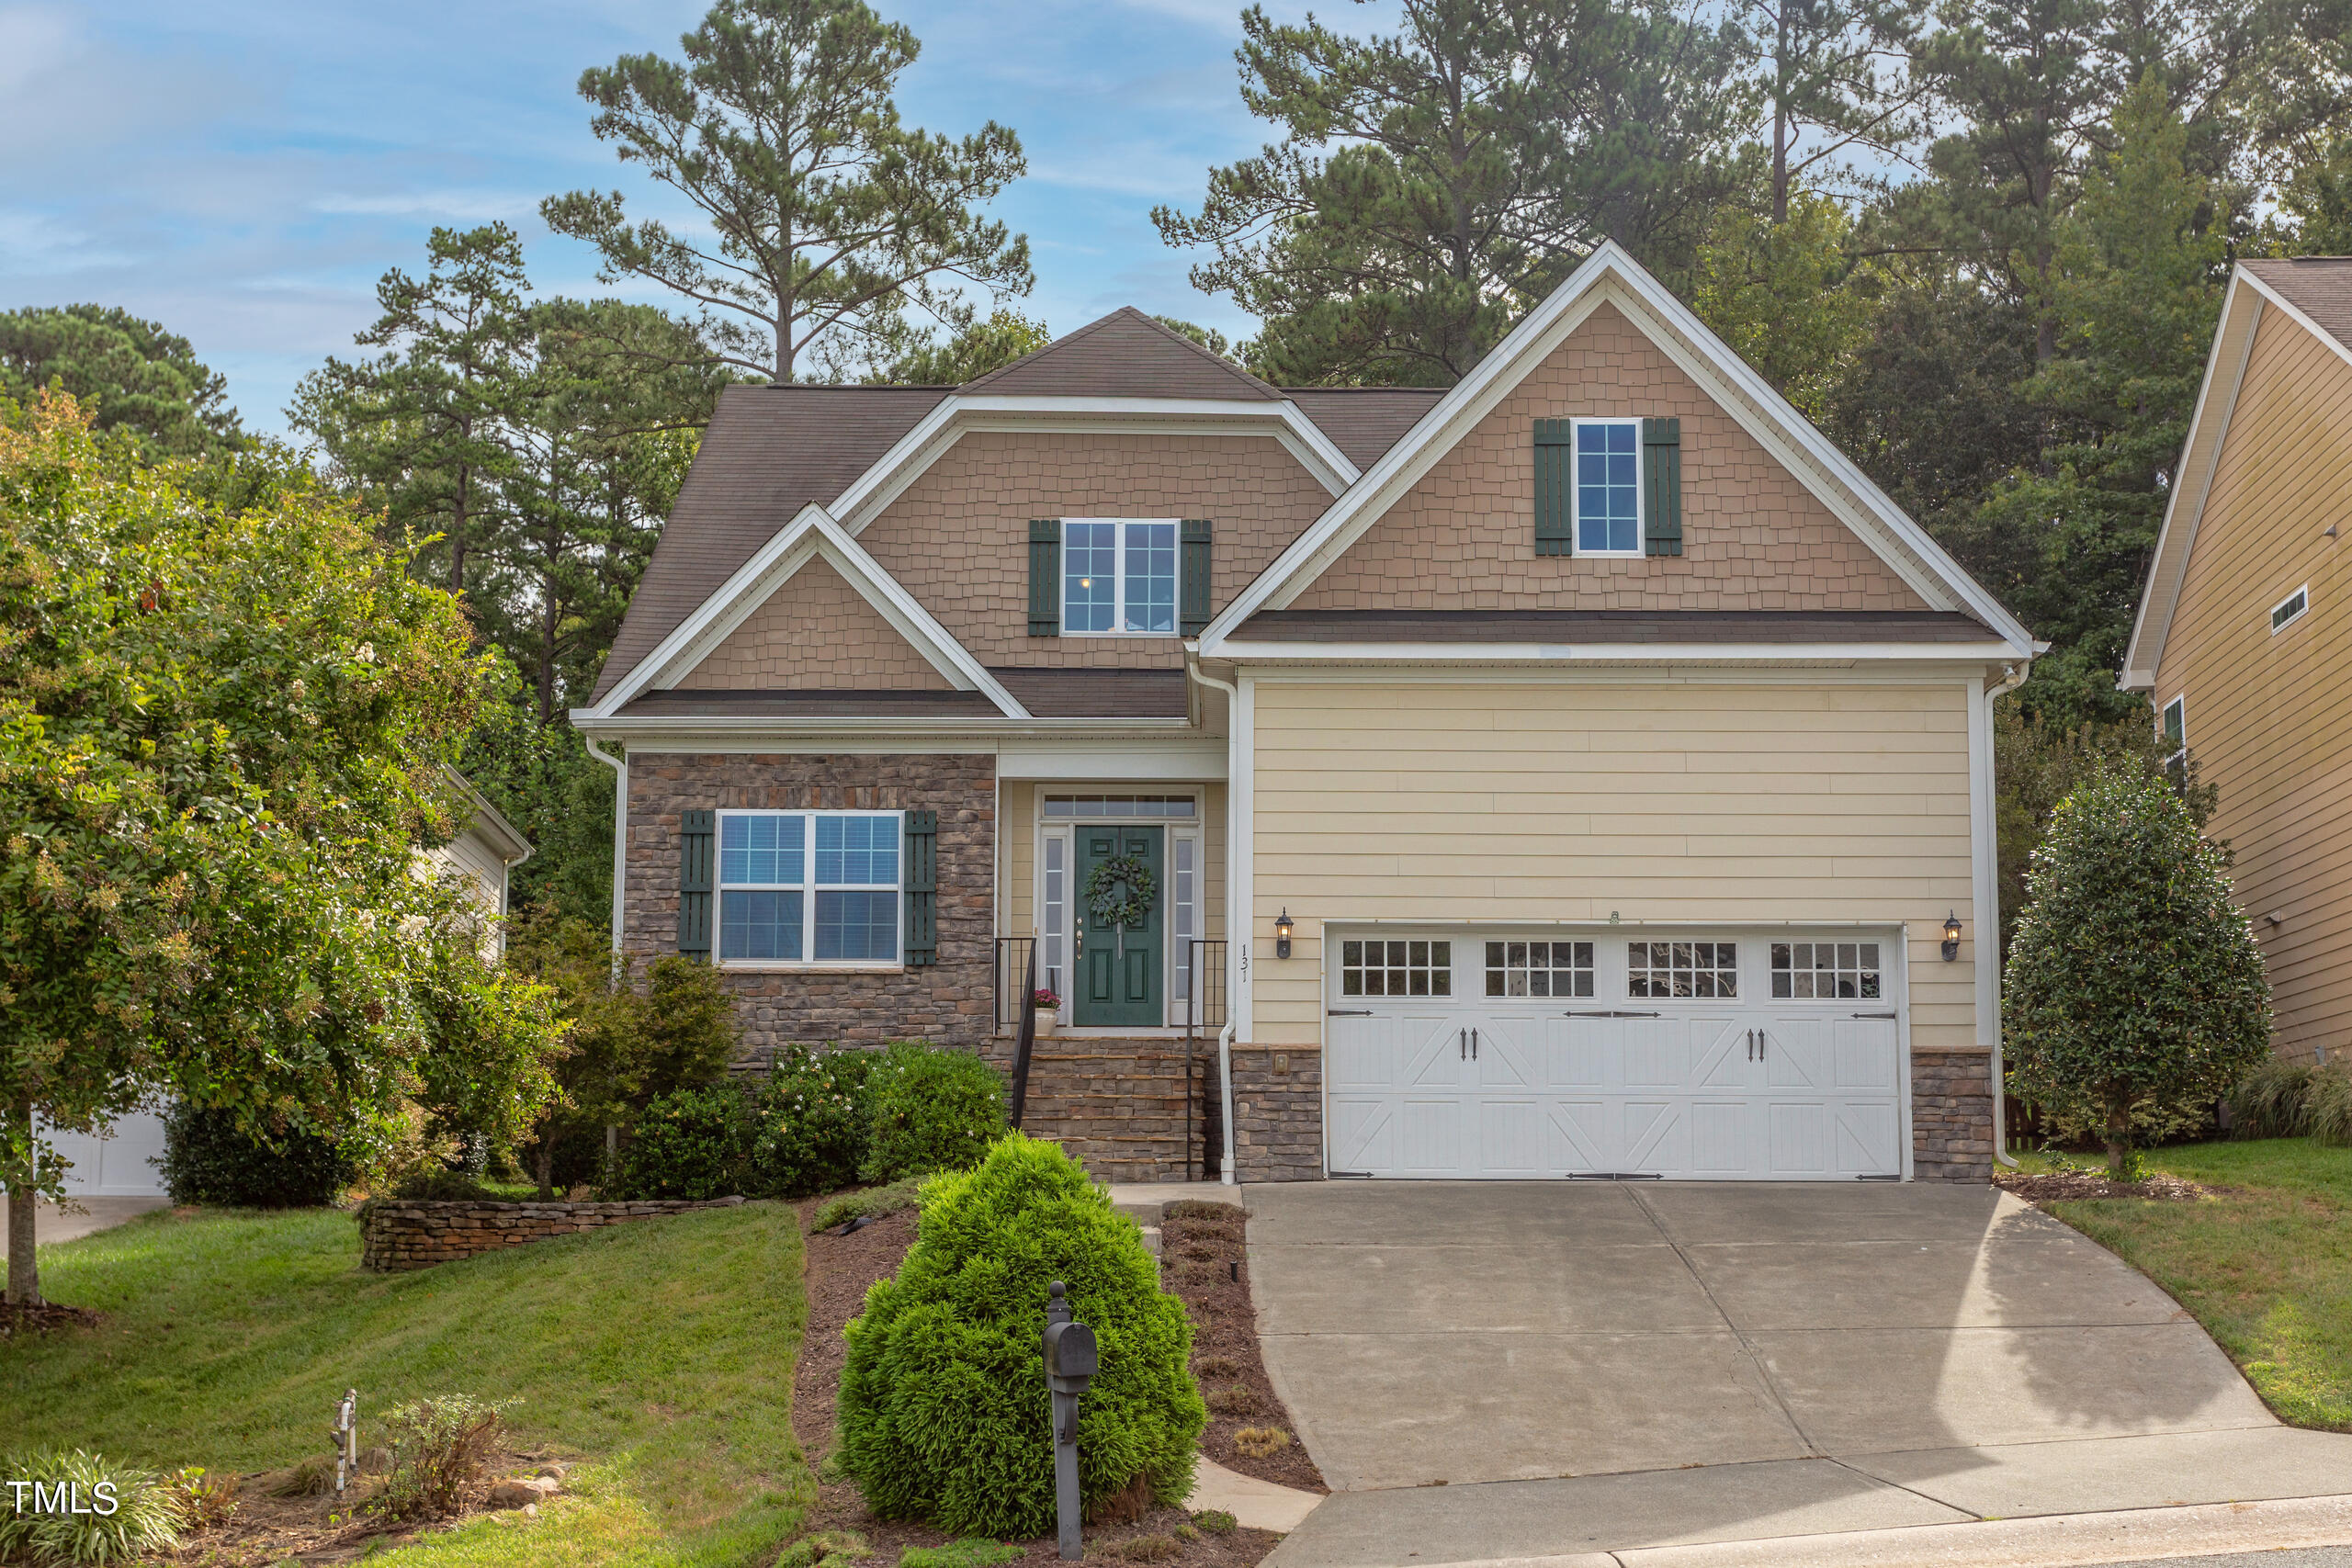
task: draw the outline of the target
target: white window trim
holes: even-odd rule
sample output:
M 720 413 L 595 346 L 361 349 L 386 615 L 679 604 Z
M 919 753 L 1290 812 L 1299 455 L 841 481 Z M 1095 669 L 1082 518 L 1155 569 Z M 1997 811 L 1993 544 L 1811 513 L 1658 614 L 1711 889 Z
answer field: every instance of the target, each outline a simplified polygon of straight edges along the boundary
M 2272 606 L 2270 613 L 2271 623 L 2270 635 L 2277 636 L 2304 617 L 2310 610 L 2309 586 L 2307 582 L 2284 597 Z M 2301 598 L 2300 606 L 2283 619 L 2279 619 L 2279 612 Z
M 1070 1005 L 1070 990 L 1074 978 L 1069 954 L 1069 930 L 1073 917 L 1075 894 L 1073 821 L 1064 819 L 1048 822 L 1039 820 L 1034 870 L 1033 911 L 1033 938 L 1039 946 L 1039 985 L 1053 987 L 1066 1008 Z M 1064 882 L 1060 910 L 1063 929 L 1057 934 L 1046 929 L 1048 845 L 1057 842 L 1061 847 L 1061 873 Z M 1055 984 L 1049 969 L 1049 940 L 1057 934 L 1061 942 L 1059 986 Z M 1043 791 L 1037 796 L 1041 819 Z
M 1642 421 L 1638 418 L 1577 417 L 1572 420 L 1568 463 L 1571 537 L 1574 556 L 1601 558 L 1641 558 L 1645 553 L 1646 524 L 1645 485 L 1643 481 Z M 1635 478 L 1634 541 L 1632 549 L 1585 549 L 1581 528 L 1581 486 L 1577 471 L 1578 434 L 1586 426 L 1631 426 L 1634 434 Z
M 1182 559 L 1183 549 L 1182 519 L 1153 517 L 1067 517 L 1060 520 L 1063 540 L 1057 592 L 1057 614 L 1062 637 L 1138 637 L 1177 639 L 1182 634 L 1183 605 Z M 1128 529 L 1133 525 L 1165 524 L 1174 531 L 1176 554 L 1173 599 L 1170 607 L 1170 626 L 1167 632 L 1125 630 Z M 1067 594 L 1069 574 L 1068 560 L 1069 528 L 1074 525 L 1111 525 L 1115 530 L 1112 628 L 1103 631 L 1074 630 L 1069 626 Z
M 2180 694 L 2166 703 L 2159 710 L 2157 731 L 2160 741 L 2169 739 L 2164 716 L 2177 708 L 2181 716 L 2179 746 L 2162 759 L 2163 765 L 2167 766 L 2185 758 L 2188 750 L 2186 722 L 2185 694 Z
M 1168 1027 L 1182 1027 L 1188 1019 L 1192 987 L 1198 976 L 1184 973 L 1186 994 L 1178 995 L 1177 983 L 1187 942 L 1202 938 L 1205 907 L 1204 837 L 1198 820 L 1197 796 L 1194 819 L 1173 819 L 1168 825 L 1165 841 L 1168 890 L 1166 930 L 1168 949 L 1164 963 L 1164 999 Z M 1178 914 L 1178 846 L 1181 841 L 1190 847 L 1192 885 L 1189 915 L 1192 931 L 1180 931 Z
M 718 968 L 752 972 L 844 973 L 896 972 L 904 968 L 906 958 L 905 862 L 903 810 L 810 809 L 728 809 L 718 812 L 713 834 L 711 952 Z M 723 950 L 724 901 L 729 886 L 723 876 L 724 823 L 729 818 L 797 816 L 804 818 L 804 877 L 801 883 L 803 952 L 812 952 L 815 940 L 815 896 L 820 887 L 815 876 L 815 820 L 821 817 L 887 817 L 897 822 L 899 878 L 895 884 L 898 956 L 887 961 L 729 959 L 719 956 Z M 733 886 L 742 891 L 791 890 L 777 885 L 744 884 Z M 829 884 L 826 887 L 880 891 L 878 885 Z

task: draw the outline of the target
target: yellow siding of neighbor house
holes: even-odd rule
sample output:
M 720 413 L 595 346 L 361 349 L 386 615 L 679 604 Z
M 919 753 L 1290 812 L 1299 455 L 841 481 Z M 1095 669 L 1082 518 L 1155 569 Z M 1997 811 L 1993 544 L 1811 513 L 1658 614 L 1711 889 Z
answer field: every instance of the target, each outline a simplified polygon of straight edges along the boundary
M 1604 922 L 1865 922 L 1907 926 L 1914 1048 L 1973 1049 L 1977 923 L 1973 904 L 1967 689 L 1961 682 L 1910 684 L 1502 683 L 1297 683 L 1261 681 L 1256 687 L 1253 873 L 1254 1043 L 1309 1046 L 1320 1042 L 1323 1021 L 1321 926 L 1352 920 Z M 1274 915 L 1285 906 L 1297 924 L 1293 959 L 1272 962 Z M 1956 909 L 1966 931 L 1958 963 L 1939 961 L 1940 925 Z
M 2274 994 L 2274 1048 L 2290 1059 L 2309 1060 L 2321 1046 L 2335 1060 L 2352 1048 L 2352 364 L 2280 310 L 2263 315 L 2220 453 L 2156 672 L 2155 705 L 2185 695 L 2186 735 L 2205 783 L 2219 786 L 2218 806 L 2207 831 L 2233 846 L 2235 891 L 2265 951 Z M 2270 608 L 2308 583 L 2310 611 L 2276 636 L 2269 629 Z

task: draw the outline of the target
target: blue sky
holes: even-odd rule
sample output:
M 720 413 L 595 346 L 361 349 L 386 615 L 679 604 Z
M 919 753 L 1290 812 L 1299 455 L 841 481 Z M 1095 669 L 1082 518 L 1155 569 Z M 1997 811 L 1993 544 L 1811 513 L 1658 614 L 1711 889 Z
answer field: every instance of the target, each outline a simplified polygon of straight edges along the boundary
M 164 321 L 223 373 L 250 428 L 277 433 L 294 381 L 374 318 L 373 283 L 389 265 L 418 269 L 429 229 L 503 219 L 522 232 L 534 284 L 543 293 L 604 293 L 586 249 L 547 234 L 535 215 L 541 196 L 590 185 L 650 194 L 591 134 L 574 84 L 583 67 L 649 49 L 671 54 L 707 0 L 455 0 L 57 4 L 0 0 L 0 308 L 97 300 Z M 882 0 L 876 9 L 910 26 L 925 45 L 899 96 L 909 123 L 958 135 L 992 118 L 1020 131 L 1031 168 L 995 210 L 1032 240 L 1039 284 L 1023 309 L 1060 333 L 1125 303 L 1244 333 L 1249 318 L 1190 288 L 1186 257 L 1162 245 L 1148 217 L 1154 203 L 1197 204 L 1208 165 L 1248 153 L 1265 137 L 1239 104 L 1234 60 L 1241 0 Z M 1369 18 L 1342 0 L 1323 8 L 1351 25 Z

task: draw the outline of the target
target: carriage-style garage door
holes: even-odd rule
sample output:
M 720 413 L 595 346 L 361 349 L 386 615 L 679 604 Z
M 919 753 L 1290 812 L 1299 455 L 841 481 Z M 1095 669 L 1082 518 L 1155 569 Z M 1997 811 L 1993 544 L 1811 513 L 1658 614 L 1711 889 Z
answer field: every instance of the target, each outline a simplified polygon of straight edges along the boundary
M 1897 1019 L 1903 1004 L 1897 933 L 1812 929 L 1633 933 L 1618 929 L 1332 932 L 1327 1024 L 1328 1156 L 1332 1172 L 1421 1179 L 1522 1179 L 1589 1174 L 1641 1174 L 1695 1179 L 1849 1179 L 1901 1176 L 1909 1124 Z

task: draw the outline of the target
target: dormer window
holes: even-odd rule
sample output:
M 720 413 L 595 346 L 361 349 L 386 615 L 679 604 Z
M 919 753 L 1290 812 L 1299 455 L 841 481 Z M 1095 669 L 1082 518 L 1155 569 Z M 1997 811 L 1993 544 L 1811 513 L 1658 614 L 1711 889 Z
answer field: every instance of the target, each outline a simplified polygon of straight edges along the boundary
M 1177 635 L 1178 580 L 1178 519 L 1126 520 L 1065 519 L 1062 525 L 1062 597 L 1060 628 L 1064 635 Z

